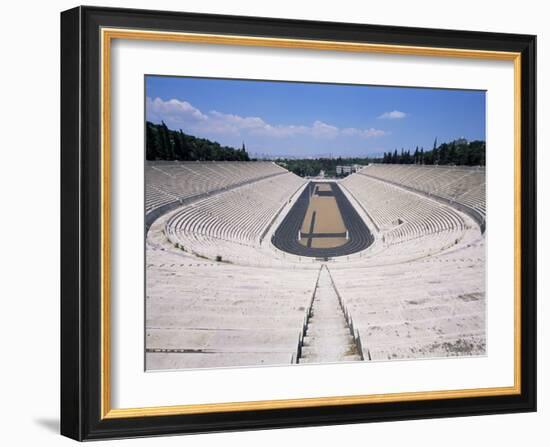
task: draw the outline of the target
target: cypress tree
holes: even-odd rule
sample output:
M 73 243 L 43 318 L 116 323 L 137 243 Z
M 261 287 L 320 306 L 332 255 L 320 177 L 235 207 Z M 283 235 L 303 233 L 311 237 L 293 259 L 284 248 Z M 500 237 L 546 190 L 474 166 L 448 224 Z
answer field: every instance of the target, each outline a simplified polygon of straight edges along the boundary
M 457 153 L 455 142 L 452 142 L 448 152 L 448 164 L 453 164 L 457 165 L 458 164 Z
M 240 149 L 236 149 L 226 146 L 222 147 L 219 143 L 185 134 L 182 130 L 176 131 L 170 130 L 163 121 L 161 124 L 154 124 L 150 122 L 146 122 L 146 133 L 145 137 L 146 149 L 146 160 L 239 160 L 246 161 L 250 160 L 248 155 L 244 146 Z

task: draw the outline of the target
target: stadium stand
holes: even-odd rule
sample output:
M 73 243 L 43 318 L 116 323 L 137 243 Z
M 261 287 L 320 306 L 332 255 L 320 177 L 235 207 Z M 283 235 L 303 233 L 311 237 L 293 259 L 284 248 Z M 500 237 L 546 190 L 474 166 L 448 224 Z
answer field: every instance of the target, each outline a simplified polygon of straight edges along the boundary
M 376 178 L 436 197 L 467 213 L 478 222 L 482 231 L 485 231 L 486 208 L 485 181 L 485 167 L 429 166 L 407 165 L 374 164 L 361 169 L 360 174 Z
M 306 312 L 311 301 L 317 275 L 316 270 L 295 270 L 254 268 L 209 262 L 175 252 L 151 251 L 147 257 L 148 279 L 146 289 L 146 366 L 148 370 L 254 365 L 271 365 L 295 363 L 299 340 L 303 329 Z
M 174 243 L 188 251 L 212 259 L 234 259 L 241 252 L 241 247 L 258 248 L 268 227 L 281 208 L 287 203 L 288 198 L 306 182 L 295 174 L 287 173 L 255 182 L 213 196 L 187 206 L 171 216 L 165 226 L 165 234 Z
M 148 229 L 156 218 L 182 204 L 197 200 L 208 195 L 234 188 L 257 180 L 283 174 L 288 171 L 271 162 L 178 162 L 148 161 L 145 168 L 146 197 L 145 201 L 146 225 Z
M 364 359 L 383 360 L 402 358 L 421 358 L 466 355 L 484 355 L 486 350 L 485 317 L 485 288 L 484 247 L 481 241 L 451 252 L 415 261 L 369 268 L 330 269 L 334 279 L 337 284 L 348 313 L 352 316 L 354 326 L 361 337 Z
M 398 188 L 391 184 L 361 175 L 354 175 L 345 179 L 342 183 L 367 210 L 378 231 L 383 232 L 383 241 L 389 243 L 398 243 L 442 232 L 455 232 L 459 233 L 463 230 L 465 223 L 459 214 L 449 207 L 420 195 Z
M 484 169 L 470 168 L 373 165 L 333 185 L 342 217 L 354 215 L 358 231 L 369 241 L 356 253 L 334 252 L 326 260 L 285 251 L 285 247 L 275 243 L 277 232 L 290 222 L 292 236 L 298 232 L 308 182 L 269 162 L 157 162 L 147 164 L 147 210 L 158 214 L 152 222 L 146 241 L 146 369 L 169 369 L 300 363 L 324 361 L 379 360 L 485 354 L 485 236 L 483 232 L 486 213 Z M 331 327 L 330 337 L 319 336 Z M 341 340 L 342 346 L 326 346 Z M 348 219 L 345 228 L 355 228 Z M 349 350 L 352 343 L 359 352 Z

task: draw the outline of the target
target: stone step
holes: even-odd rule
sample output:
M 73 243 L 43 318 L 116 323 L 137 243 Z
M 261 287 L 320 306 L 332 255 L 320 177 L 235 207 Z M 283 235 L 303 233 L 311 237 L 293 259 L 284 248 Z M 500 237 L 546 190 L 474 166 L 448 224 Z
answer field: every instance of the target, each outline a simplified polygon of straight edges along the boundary
M 361 356 L 357 354 L 350 354 L 352 355 L 347 355 L 345 356 L 343 361 L 361 361 Z
M 341 350 L 346 348 L 349 346 L 354 346 L 355 340 L 348 334 L 335 335 L 327 336 L 320 335 L 314 336 L 308 336 L 304 337 L 304 346 L 314 347 L 319 343 L 327 343 L 322 349 L 334 351 L 338 349 Z
M 310 328 L 314 330 L 318 328 L 322 329 L 323 328 L 342 328 L 344 324 L 340 321 L 333 319 L 331 319 L 327 321 L 312 321 L 308 325 L 308 332 Z
M 323 266 L 320 271 L 318 285 L 315 291 L 311 314 L 308 321 L 307 330 L 303 342 L 299 363 L 324 363 L 348 361 L 359 361 L 361 358 L 340 304 L 338 297 L 331 280 L 327 267 Z
M 356 348 L 353 342 L 346 345 L 342 345 L 330 347 L 325 347 L 320 353 L 315 346 L 302 346 L 302 358 L 318 356 L 339 356 L 342 358 L 348 355 L 352 355 L 356 354 Z
M 312 363 L 331 363 L 352 362 L 361 361 L 361 356 L 354 354 L 350 354 L 337 358 L 321 355 L 314 355 L 304 356 L 300 358 L 299 363 L 307 364 Z
M 310 338 L 321 337 L 325 336 L 327 329 L 324 327 L 308 326 L 306 337 L 304 339 Z M 330 330 L 332 335 L 337 335 L 342 336 L 351 335 L 348 327 L 342 328 L 340 325 L 339 327 L 331 328 Z

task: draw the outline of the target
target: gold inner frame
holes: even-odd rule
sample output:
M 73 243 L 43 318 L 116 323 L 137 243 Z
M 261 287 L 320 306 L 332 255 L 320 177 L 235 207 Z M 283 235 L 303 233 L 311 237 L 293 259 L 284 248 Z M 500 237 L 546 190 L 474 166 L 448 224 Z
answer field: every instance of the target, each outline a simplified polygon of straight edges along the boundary
M 101 373 L 101 418 L 119 418 L 259 410 L 296 408 L 373 403 L 509 395 L 520 394 L 521 390 L 521 302 L 520 298 L 521 290 L 521 53 L 507 52 L 361 43 L 240 36 L 150 31 L 127 29 L 101 28 L 101 211 Z M 111 408 L 110 329 L 110 135 L 110 52 L 112 39 L 120 39 L 229 45 L 367 53 L 374 53 L 513 61 L 514 65 L 514 385 L 507 387 L 481 388 L 435 391 L 361 395 L 272 400 L 132 408 Z

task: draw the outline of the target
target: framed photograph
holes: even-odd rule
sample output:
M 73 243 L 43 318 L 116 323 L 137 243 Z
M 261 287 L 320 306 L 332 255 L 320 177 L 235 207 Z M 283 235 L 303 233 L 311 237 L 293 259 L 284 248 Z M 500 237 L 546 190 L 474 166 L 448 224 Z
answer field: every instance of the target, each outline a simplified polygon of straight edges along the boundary
M 61 299 L 61 434 L 80 440 L 536 411 L 536 321 L 535 36 L 168 12 L 80 7 L 61 13 L 61 227 L 62 276 Z

